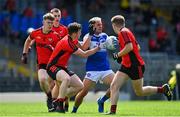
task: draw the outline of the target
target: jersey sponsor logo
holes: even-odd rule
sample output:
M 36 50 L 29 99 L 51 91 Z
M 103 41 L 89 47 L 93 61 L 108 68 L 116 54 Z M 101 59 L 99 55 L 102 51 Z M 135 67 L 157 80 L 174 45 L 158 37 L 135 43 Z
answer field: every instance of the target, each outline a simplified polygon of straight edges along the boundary
M 41 37 L 39 36 L 35 37 L 38 39 L 41 39 Z
M 52 41 L 52 38 L 48 38 L 49 41 Z
M 60 33 L 60 34 L 64 32 L 62 30 L 58 32 Z

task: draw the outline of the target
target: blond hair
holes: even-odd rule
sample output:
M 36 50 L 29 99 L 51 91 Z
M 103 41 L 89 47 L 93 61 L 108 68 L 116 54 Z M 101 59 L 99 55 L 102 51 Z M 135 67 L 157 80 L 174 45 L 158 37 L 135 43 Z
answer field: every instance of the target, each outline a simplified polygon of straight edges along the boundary
M 117 15 L 111 18 L 111 22 L 119 26 L 125 26 L 125 18 L 121 15 Z
M 47 20 L 46 19 L 53 21 L 55 18 L 53 14 L 51 13 L 45 13 L 47 14 L 43 15 L 43 20 Z

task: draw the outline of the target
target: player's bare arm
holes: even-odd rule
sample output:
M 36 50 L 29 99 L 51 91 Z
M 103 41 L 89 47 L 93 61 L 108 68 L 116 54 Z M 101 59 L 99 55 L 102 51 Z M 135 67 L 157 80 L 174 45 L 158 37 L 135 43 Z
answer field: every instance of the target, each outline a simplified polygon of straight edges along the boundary
M 133 50 L 133 46 L 132 43 L 127 43 L 129 44 L 126 44 L 124 48 L 117 54 L 119 56 L 117 57 L 121 57 L 127 54 L 131 51 Z
M 97 52 L 100 48 L 101 47 L 96 47 L 90 50 L 84 51 L 79 48 L 78 49 L 75 53 L 74 51 L 74 54 L 82 57 L 86 58 L 91 55 Z
M 23 53 L 28 53 L 29 48 L 31 45 L 32 39 L 30 37 L 29 35 L 25 42 L 23 50 Z
M 92 36 L 91 35 L 87 35 L 89 36 L 85 37 L 81 46 L 82 46 L 82 50 L 84 50 L 84 51 L 88 49 L 90 46 L 90 44 Z

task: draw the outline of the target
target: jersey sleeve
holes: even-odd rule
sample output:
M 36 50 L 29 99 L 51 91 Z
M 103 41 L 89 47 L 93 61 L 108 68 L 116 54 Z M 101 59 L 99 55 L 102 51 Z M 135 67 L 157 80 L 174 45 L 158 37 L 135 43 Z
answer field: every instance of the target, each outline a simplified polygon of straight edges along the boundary
M 35 32 L 33 31 L 32 31 L 29 36 L 31 40 L 34 40 L 35 36 Z
M 103 38 L 100 38 L 99 42 L 105 42 L 108 37 L 109 36 L 105 33 L 102 33 L 101 37 Z
M 69 45 L 68 49 L 67 47 L 68 51 L 74 52 L 78 50 L 78 48 L 72 41 L 68 40 L 68 47 Z
M 133 41 L 129 38 L 131 37 L 129 36 L 127 31 L 122 31 L 121 34 L 123 39 L 125 43 L 126 44 L 131 42 Z
M 107 39 L 108 37 L 109 36 L 105 33 L 102 34 L 104 35 L 102 35 L 104 39 Z

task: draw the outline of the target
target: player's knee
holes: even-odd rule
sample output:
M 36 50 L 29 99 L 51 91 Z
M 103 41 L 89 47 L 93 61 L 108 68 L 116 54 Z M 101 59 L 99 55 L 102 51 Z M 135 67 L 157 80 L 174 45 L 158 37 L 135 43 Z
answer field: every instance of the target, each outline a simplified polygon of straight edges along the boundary
M 84 87 L 83 83 L 80 83 L 78 88 L 80 92 Z
M 64 77 L 62 81 L 68 83 L 70 83 L 70 77 L 66 77 L 65 79 Z
M 144 96 L 143 93 L 143 91 L 141 90 L 135 90 L 135 94 L 138 96 Z
M 40 84 L 42 84 L 42 85 L 46 83 L 47 82 L 47 78 L 45 77 L 40 77 L 39 80 Z
M 118 85 L 114 82 L 112 84 L 111 82 L 110 89 L 111 90 L 118 90 L 119 89 Z

